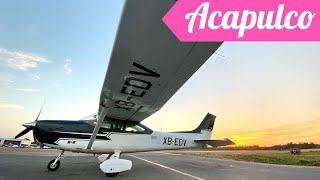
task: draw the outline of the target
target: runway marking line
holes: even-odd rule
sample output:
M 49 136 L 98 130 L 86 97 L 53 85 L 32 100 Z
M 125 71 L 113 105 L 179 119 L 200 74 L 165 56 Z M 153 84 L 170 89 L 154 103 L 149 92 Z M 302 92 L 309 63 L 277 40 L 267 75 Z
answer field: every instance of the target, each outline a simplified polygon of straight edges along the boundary
M 149 163 L 152 164 L 156 165 L 158 166 L 172 171 L 186 176 L 199 180 L 205 180 L 205 179 L 195 176 L 192 175 L 178 170 L 162 165 L 148 160 L 132 155 L 129 155 L 133 157 Z

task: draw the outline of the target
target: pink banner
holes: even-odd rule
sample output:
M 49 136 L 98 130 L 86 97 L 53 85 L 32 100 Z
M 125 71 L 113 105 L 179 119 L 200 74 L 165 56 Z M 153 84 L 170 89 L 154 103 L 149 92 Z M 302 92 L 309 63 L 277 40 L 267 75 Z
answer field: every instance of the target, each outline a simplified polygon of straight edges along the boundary
M 320 0 L 228 0 L 179 0 L 162 19 L 170 29 L 177 37 L 181 41 L 187 42 L 192 41 L 320 41 Z

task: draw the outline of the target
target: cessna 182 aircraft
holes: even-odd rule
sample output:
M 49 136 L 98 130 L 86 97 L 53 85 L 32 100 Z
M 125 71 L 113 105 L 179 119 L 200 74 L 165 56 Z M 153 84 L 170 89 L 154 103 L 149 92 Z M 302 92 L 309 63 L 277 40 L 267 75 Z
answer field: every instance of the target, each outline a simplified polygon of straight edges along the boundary
M 220 46 L 222 42 L 206 43 L 186 43 L 180 42 L 162 21 L 162 18 L 174 4 L 175 0 L 126 0 L 124 7 L 106 75 L 101 92 L 98 114 L 93 115 L 84 119 L 77 121 L 53 120 L 38 120 L 41 110 L 35 122 L 22 124 L 27 128 L 15 137 L 20 137 L 32 130 L 35 140 L 40 144 L 61 150 L 61 154 L 55 159 L 49 162 L 47 167 L 49 171 L 56 171 L 60 166 L 60 160 L 63 156 L 64 151 L 68 151 L 84 153 L 103 154 L 98 157 L 101 162 L 100 169 L 109 176 L 115 176 L 119 173 L 131 169 L 133 163 L 129 160 L 120 159 L 120 153 L 126 153 L 200 147 L 208 145 L 217 146 L 235 144 L 228 139 L 222 140 L 210 140 L 215 116 L 208 113 L 198 127 L 192 131 L 165 133 L 154 131 L 140 123 L 145 119 L 159 110 L 179 89 L 207 60 Z

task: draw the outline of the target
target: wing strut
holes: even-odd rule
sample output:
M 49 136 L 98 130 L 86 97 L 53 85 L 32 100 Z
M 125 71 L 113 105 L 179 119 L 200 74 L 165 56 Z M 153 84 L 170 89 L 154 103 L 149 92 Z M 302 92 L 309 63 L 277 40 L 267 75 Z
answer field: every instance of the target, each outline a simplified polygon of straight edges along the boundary
M 103 106 L 102 109 L 102 110 L 99 116 L 98 117 L 97 123 L 92 134 L 88 144 L 86 148 L 87 150 L 91 150 L 92 148 L 93 142 L 94 142 L 96 137 L 103 122 L 108 110 L 108 107 Z

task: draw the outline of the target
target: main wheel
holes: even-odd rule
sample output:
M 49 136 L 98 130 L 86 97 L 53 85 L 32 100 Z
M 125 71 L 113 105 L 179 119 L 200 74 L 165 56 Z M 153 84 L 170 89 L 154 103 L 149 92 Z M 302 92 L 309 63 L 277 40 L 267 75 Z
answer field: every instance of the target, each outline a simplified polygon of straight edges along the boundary
M 107 173 L 105 174 L 109 177 L 115 177 L 120 173 L 118 172 L 116 173 Z
M 52 160 L 48 163 L 47 168 L 49 171 L 57 171 L 55 170 L 59 169 L 60 165 L 60 161 L 59 160 L 54 164 L 55 159 L 53 160 Z

